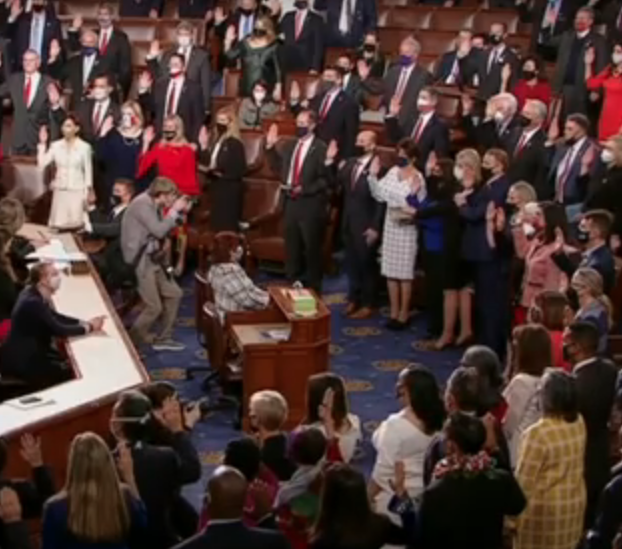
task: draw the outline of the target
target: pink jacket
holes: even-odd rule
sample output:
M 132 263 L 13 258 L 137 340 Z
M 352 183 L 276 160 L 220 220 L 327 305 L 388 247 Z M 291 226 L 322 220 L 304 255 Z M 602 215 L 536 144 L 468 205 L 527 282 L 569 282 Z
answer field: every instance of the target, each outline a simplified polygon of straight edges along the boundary
M 537 294 L 544 290 L 563 291 L 566 287 L 568 283 L 567 276 L 557 267 L 552 258 L 556 246 L 554 242 L 547 244 L 542 244 L 539 240 L 535 239 L 529 247 L 524 257 L 525 263 L 525 268 L 523 277 L 521 305 L 527 308 L 531 306 Z

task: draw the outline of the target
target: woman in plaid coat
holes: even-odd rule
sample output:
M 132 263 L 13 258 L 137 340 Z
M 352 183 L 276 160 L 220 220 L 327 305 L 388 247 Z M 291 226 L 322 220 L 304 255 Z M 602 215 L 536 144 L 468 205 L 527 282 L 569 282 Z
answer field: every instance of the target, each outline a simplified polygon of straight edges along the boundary
M 520 445 L 516 476 L 528 502 L 526 511 L 518 518 L 514 549 L 576 549 L 582 536 L 586 494 L 583 471 L 586 440 L 586 430 L 583 420 L 578 411 L 578 398 L 575 379 L 564 371 L 550 369 L 543 377 L 541 395 L 543 417 L 525 431 Z
M 417 251 L 417 230 L 414 223 L 413 212 L 407 205 L 407 198 L 411 195 L 416 195 L 421 202 L 425 197 L 425 184 L 422 174 L 415 168 L 416 156 L 416 145 L 412 139 L 404 139 L 398 145 L 398 164 L 390 169 L 384 177 L 379 180 L 380 162 L 376 156 L 370 167 L 369 183 L 371 192 L 376 200 L 388 204 L 383 231 L 381 258 L 381 274 L 387 278 L 390 304 L 390 318 L 386 327 L 393 330 L 401 330 L 407 327 L 408 322 Z

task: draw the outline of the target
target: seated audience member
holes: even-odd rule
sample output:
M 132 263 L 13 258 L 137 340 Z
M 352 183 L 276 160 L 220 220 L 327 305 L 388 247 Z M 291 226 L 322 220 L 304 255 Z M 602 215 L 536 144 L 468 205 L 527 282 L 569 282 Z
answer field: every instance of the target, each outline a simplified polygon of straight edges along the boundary
M 208 281 L 213 290 L 216 307 L 222 318 L 229 312 L 264 309 L 268 306 L 270 298 L 267 292 L 257 287 L 248 276 L 240 264 L 244 255 L 244 250 L 239 236 L 232 232 L 221 232 L 216 235 L 212 248 L 211 260 L 212 264 L 208 272 Z
M 331 453 L 331 448 L 333 441 L 337 442 L 334 448 L 337 455 L 336 460 L 349 463 L 354 456 L 358 443 L 362 440 L 362 436 L 360 419 L 356 415 L 349 413 L 346 389 L 343 379 L 338 374 L 328 373 L 316 374 L 308 378 L 306 400 L 307 412 L 302 424 L 320 429 L 326 437 L 329 445 L 329 457 Z
M 2 488 L 0 491 L 0 520 L 3 524 L 4 533 L 2 541 L 2 547 L 6 549 L 31 549 L 30 533 L 26 522 L 22 520 L 22 510 L 19 498 L 14 490 L 7 488 Z
M 251 97 L 246 97 L 241 101 L 238 113 L 238 117 L 240 129 L 260 129 L 264 120 L 275 116 L 279 111 L 279 104 L 272 99 L 267 82 L 259 80 L 253 84 Z
M 56 491 L 50 469 L 44 465 L 40 441 L 27 433 L 20 439 L 20 454 L 28 463 L 31 468 L 32 480 L 16 480 L 7 478 L 4 471 L 8 456 L 8 449 L 6 443 L 0 438 L 0 508 L 3 507 L 3 501 L 6 497 L 5 503 L 19 506 L 19 517 L 13 517 L 14 521 L 9 521 L 0 513 L 0 547 L 11 549 L 23 549 L 18 546 L 12 547 L 11 542 L 14 534 L 17 535 L 20 529 L 15 523 L 18 518 L 26 520 L 40 518 L 43 505 L 48 498 L 54 495 Z M 11 509 L 5 509 L 8 513 Z
M 551 87 L 544 73 L 544 68 L 539 58 L 535 56 L 528 56 L 521 59 L 522 67 L 518 79 L 513 89 L 502 89 L 503 92 L 509 91 L 516 96 L 518 103 L 518 108 L 522 109 L 525 104 L 528 100 L 536 100 L 541 102 L 548 107 L 551 101 L 552 93 Z
M 434 75 L 434 81 L 442 85 L 456 85 L 464 87 L 471 86 L 476 86 L 477 82 L 476 76 L 477 74 L 478 50 L 472 48 L 472 40 L 473 34 L 471 30 L 464 30 L 459 31 L 454 50 L 444 53 L 436 67 Z
M 288 455 L 288 435 L 282 430 L 288 415 L 288 406 L 286 401 L 280 393 L 268 389 L 254 393 L 251 397 L 249 403 L 249 418 L 251 429 L 255 434 L 261 449 L 261 462 L 282 481 L 288 481 L 296 469 L 296 465 L 291 460 Z
M 20 293 L 11 316 L 11 327 L 6 340 L 1 349 L 1 373 L 24 381 L 35 391 L 69 380 L 73 377 L 73 372 L 56 347 L 59 339 L 84 335 L 102 330 L 105 317 L 96 317 L 86 322 L 57 312 L 52 305 L 52 298 L 61 286 L 62 276 L 54 264 L 41 262 L 31 268 L 28 286 Z
M 393 524 L 389 518 L 373 511 L 367 496 L 365 478 L 362 473 L 345 464 L 333 464 L 326 470 L 320 498 L 320 513 L 310 535 L 309 549 L 379 549 L 387 544 L 401 545 L 415 537 L 414 514 L 409 522 L 404 521 L 403 527 Z
M 484 549 L 498 549 L 503 547 L 504 517 L 519 515 L 527 504 L 522 490 L 511 472 L 498 467 L 485 448 L 487 435 L 482 420 L 460 411 L 450 414 L 443 430 L 447 454 L 434 468 L 433 481 L 422 494 L 418 510 L 417 519 L 420 526 L 418 543 L 413 546 L 425 549 L 458 549 L 469 547 Z M 451 525 L 447 524 L 447 517 L 453 517 Z
M 502 375 L 502 366 L 496 353 L 491 349 L 482 345 L 473 345 L 468 348 L 461 357 L 460 365 L 466 368 L 473 368 L 477 373 L 479 382 L 478 397 L 479 404 L 477 415 L 482 417 L 489 413 L 501 424 L 503 423 L 507 409 L 507 403 L 503 396 L 502 390 L 504 382 Z
M 363 68 L 369 71 L 368 78 L 381 79 L 384 77 L 386 69 L 386 59 L 380 48 L 379 38 L 375 31 L 366 33 L 361 46 L 357 48 L 356 52 L 357 58 L 357 75 L 362 79 L 361 71 L 358 70 L 359 65 L 363 64 Z
M 524 432 L 527 428 L 539 420 L 541 416 L 540 401 L 540 394 L 542 383 L 542 376 L 545 370 L 552 366 L 552 358 L 551 341 L 547 331 L 542 325 L 528 324 L 514 328 L 512 336 L 512 367 L 510 380 L 503 393 L 508 404 L 508 408 L 503 425 L 504 432 L 509 444 L 512 468 L 516 464 L 518 457 L 518 448 Z
M 12 235 L 0 226 L 0 341 L 3 341 L 7 336 L 10 330 L 11 320 L 11 315 L 20 291 L 20 284 L 12 264 L 10 256 L 10 251 L 12 239 Z
M 571 280 L 570 291 L 576 295 L 578 302 L 578 308 L 575 315 L 575 320 L 591 322 L 597 329 L 599 334 L 598 351 L 601 355 L 607 352 L 608 343 L 607 338 L 612 325 L 612 320 L 613 308 L 611 302 L 607 296 L 603 294 L 603 287 L 602 278 L 596 270 L 588 268 L 579 268 L 574 274 Z
M 562 549 L 573 549 L 577 547 L 582 535 L 586 495 L 583 475 L 586 438 L 586 429 L 578 407 L 577 384 L 574 378 L 561 370 L 550 370 L 543 376 L 540 403 L 542 418 L 528 428 L 521 439 L 515 475 L 527 500 L 527 507 L 517 520 L 513 543 L 514 549 L 549 549 L 553 546 Z
M 476 416 L 481 406 L 479 392 L 481 387 L 480 378 L 477 372 L 473 368 L 458 367 L 448 379 L 445 391 L 445 408 L 448 413 L 460 412 Z M 508 446 L 500 423 L 495 420 L 491 427 L 492 435 L 486 444 L 486 450 L 490 456 L 494 458 L 499 467 L 510 470 L 510 458 Z M 443 432 L 434 437 L 427 450 L 424 463 L 423 476 L 426 487 L 432 482 L 435 469 L 447 454 L 447 441 Z
M 75 436 L 69 450 L 67 477 L 64 488 L 56 495 L 48 500 L 44 510 L 42 528 L 42 549 L 53 549 L 58 547 L 80 549 L 105 547 L 121 549 L 135 546 L 140 543 L 147 521 L 146 510 L 140 498 L 134 475 L 131 451 L 127 446 L 121 445 L 118 450 L 118 473 L 112 454 L 103 439 L 90 431 Z
M 138 391 L 125 391 L 118 399 L 113 409 L 111 420 L 111 430 L 118 443 L 126 445 L 130 448 L 136 485 L 147 510 L 148 526 L 141 541 L 154 549 L 168 549 L 181 540 L 173 522 L 173 508 L 177 503 L 182 486 L 198 481 L 201 475 L 201 465 L 189 436 L 184 429 L 183 415 L 180 406 L 171 406 L 165 416 L 166 425 L 172 432 L 171 447 L 157 446 L 150 443 L 152 414 L 152 409 L 149 399 Z
M 543 325 L 547 329 L 551 342 L 553 357 L 553 361 L 552 366 L 563 369 L 564 371 L 571 372 L 571 366 L 564 357 L 563 346 L 563 332 L 565 327 L 566 319 L 570 310 L 568 300 L 562 292 L 552 291 L 542 291 L 536 295 L 534 302 L 529 311 L 528 316 L 529 322 Z
M 585 480 L 587 495 L 587 502 L 585 527 L 591 527 L 600 495 L 610 477 L 610 442 L 609 423 L 614 403 L 616 391 L 617 368 L 612 362 L 598 356 L 598 332 L 590 322 L 575 321 L 564 331 L 564 348 L 568 359 L 572 367 L 572 373 L 576 380 L 578 399 L 578 406 L 584 421 L 587 434 L 585 457 Z
M 436 379 L 430 371 L 422 367 L 412 366 L 401 371 L 397 383 L 397 395 L 403 406 L 402 411 L 390 415 L 373 434 L 372 441 L 377 452 L 376 462 L 369 483 L 370 497 L 379 513 L 388 515 L 396 524 L 399 518 L 388 509 L 393 494 L 392 486 L 394 479 L 396 461 L 403 461 L 406 477 L 405 490 L 411 498 L 417 497 L 424 489 L 424 458 L 435 433 L 441 429 L 445 416 L 445 411 Z
M 233 467 L 223 465 L 216 468 L 208 482 L 206 494 L 207 510 L 210 520 L 203 531 L 190 539 L 177 546 L 177 549 L 236 549 L 245 548 L 268 549 L 289 549 L 289 545 L 283 534 L 270 528 L 273 524 L 270 504 L 265 500 L 258 500 L 266 503 L 265 508 L 257 509 L 257 513 L 267 519 L 260 523 L 264 528 L 252 528 L 243 523 L 244 509 L 248 494 L 248 484 L 242 473 Z
M 615 281 L 615 266 L 612 252 L 609 246 L 609 239 L 612 223 L 612 216 L 608 211 L 600 210 L 593 210 L 585 213 L 579 223 L 577 239 L 583 244 L 583 252 L 578 263 L 559 246 L 553 258 L 557 264 L 570 278 L 577 267 L 590 268 L 596 270 L 602 278 L 604 292 L 608 294 L 612 291 Z

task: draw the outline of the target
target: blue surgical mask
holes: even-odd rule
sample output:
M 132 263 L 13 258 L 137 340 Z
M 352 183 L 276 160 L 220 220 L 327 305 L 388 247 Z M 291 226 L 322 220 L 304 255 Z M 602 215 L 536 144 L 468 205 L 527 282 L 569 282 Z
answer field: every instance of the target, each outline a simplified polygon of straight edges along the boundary
M 411 65 L 413 61 L 413 57 L 406 55 L 400 55 L 399 58 L 399 64 L 403 67 L 407 67 Z
M 296 129 L 296 135 L 298 138 L 302 138 L 306 137 L 309 133 L 309 128 L 305 126 L 297 126 Z
M 88 56 L 96 54 L 98 50 L 99 49 L 95 47 L 91 47 L 83 46 L 82 49 L 83 55 Z
M 397 162 L 397 166 L 401 168 L 407 167 L 410 163 L 409 159 L 405 157 L 398 157 Z

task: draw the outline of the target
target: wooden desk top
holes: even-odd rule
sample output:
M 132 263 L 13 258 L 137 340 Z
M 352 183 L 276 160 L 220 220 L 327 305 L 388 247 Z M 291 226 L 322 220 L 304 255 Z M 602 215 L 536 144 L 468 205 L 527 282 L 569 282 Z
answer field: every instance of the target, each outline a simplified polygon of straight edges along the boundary
M 101 315 L 107 316 L 104 326 L 105 333 L 67 339 L 68 354 L 78 378 L 38 393 L 43 400 L 51 402 L 42 406 L 25 410 L 16 408 L 9 403 L 0 404 L 0 437 L 22 431 L 76 412 L 81 408 L 92 408 L 109 401 L 122 391 L 138 386 L 147 381 L 148 377 L 140 360 L 135 351 L 93 266 L 89 261 L 89 273 L 81 275 L 62 274 L 62 285 L 53 298 L 55 307 L 59 312 L 85 320 Z M 54 234 L 46 227 L 27 224 L 20 233 L 27 238 L 41 239 L 41 234 L 61 240 L 67 252 L 80 250 L 79 244 L 72 234 Z
M 244 324 L 234 325 L 231 327 L 232 331 L 240 346 L 243 347 L 249 345 L 269 344 L 270 345 L 278 343 L 280 342 L 264 335 L 266 331 L 273 330 L 291 330 L 291 324 L 287 323 L 264 323 L 260 324 Z

